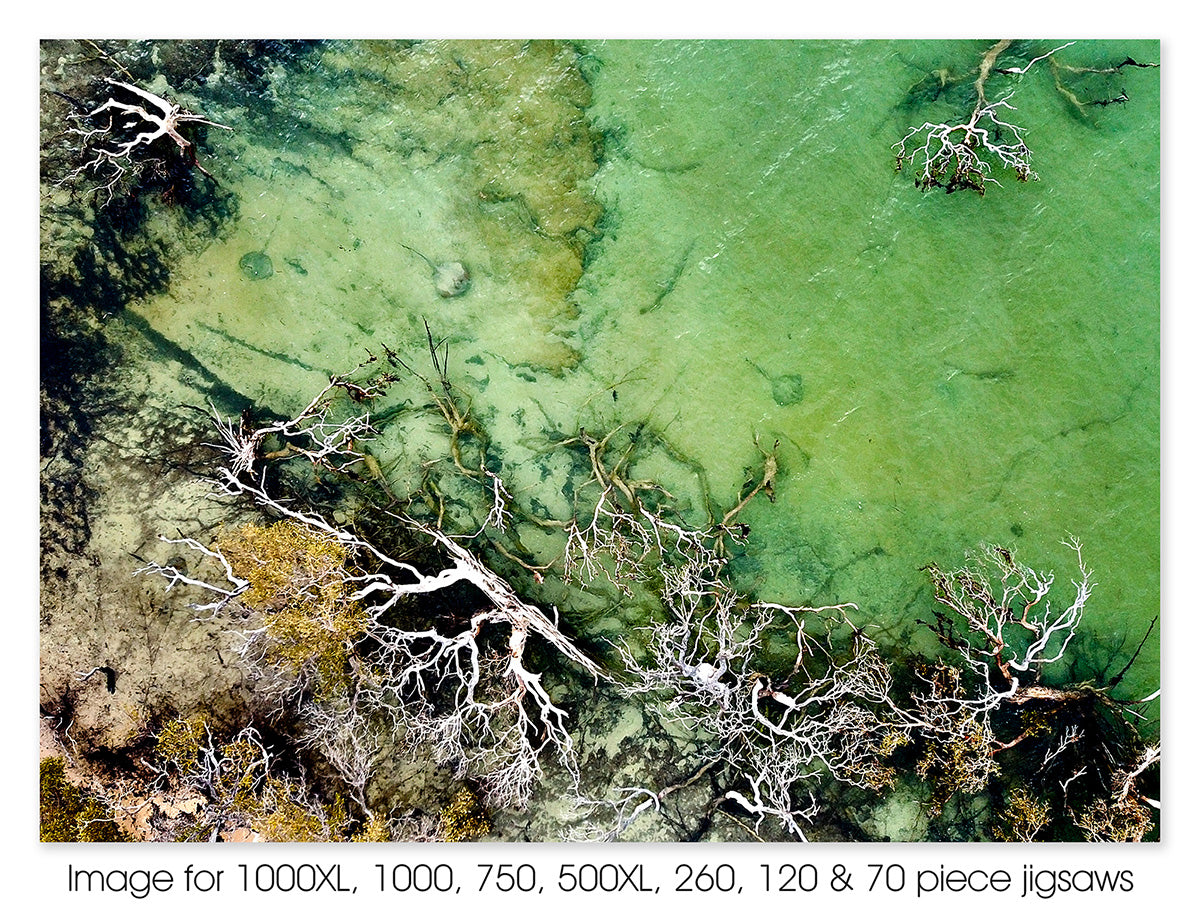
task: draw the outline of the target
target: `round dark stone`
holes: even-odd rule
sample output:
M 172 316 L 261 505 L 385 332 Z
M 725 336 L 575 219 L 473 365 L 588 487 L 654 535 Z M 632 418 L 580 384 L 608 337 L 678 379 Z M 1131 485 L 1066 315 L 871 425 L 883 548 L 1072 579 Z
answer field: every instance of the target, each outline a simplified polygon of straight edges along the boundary
M 270 278 L 274 273 L 273 263 L 269 256 L 263 251 L 251 251 L 242 256 L 238 263 L 242 272 L 248 279 L 255 280 Z

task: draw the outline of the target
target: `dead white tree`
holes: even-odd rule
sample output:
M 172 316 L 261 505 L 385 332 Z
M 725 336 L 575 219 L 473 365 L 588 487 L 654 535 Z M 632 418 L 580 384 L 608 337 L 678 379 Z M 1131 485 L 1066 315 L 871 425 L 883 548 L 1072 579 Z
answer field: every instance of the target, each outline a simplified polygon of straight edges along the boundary
M 911 731 L 925 745 L 917 770 L 934 784 L 933 809 L 938 810 L 954 791 L 980 791 L 991 776 L 1001 774 L 999 756 L 1026 751 L 1021 762 L 1025 778 L 1058 800 L 1090 837 L 1127 838 L 1147 832 L 1151 823 L 1148 808 L 1158 805 L 1140 790 L 1148 769 L 1158 761 L 1158 745 L 1145 746 L 1134 726 L 1140 707 L 1157 697 L 1121 703 L 1110 692 L 1130 666 L 1104 685 L 1053 683 L 1046 668 L 1063 660 L 1077 635 L 1093 586 L 1093 574 L 1084 562 L 1080 542 L 1072 537 L 1063 542 L 1075 556 L 1078 569 L 1065 602 L 1056 603 L 1052 594 L 1055 578 L 1020 563 L 1011 549 L 987 545 L 968 555 L 966 566 L 947 572 L 935 565 L 927 566 L 937 604 L 930 627 L 962 667 L 940 664 L 918 675 L 920 683 L 904 713 Z
M 1015 109 L 1011 103 L 1012 93 L 992 100 L 987 99 L 985 87 L 993 72 L 1009 76 L 1023 75 L 1035 64 L 1050 57 L 1074 42 L 1069 42 L 1031 60 L 1023 67 L 995 69 L 997 58 L 1011 46 L 1011 40 L 1001 40 L 984 53 L 974 85 L 974 105 L 969 115 L 962 122 L 928 122 L 913 128 L 892 148 L 897 150 L 896 167 L 898 173 L 908 164 L 915 170 L 915 185 L 923 191 L 943 187 L 949 193 L 966 187 L 984 195 L 987 184 L 1001 184 L 992 175 L 992 159 L 1002 168 L 1012 169 L 1019 181 L 1036 180 L 1038 175 L 1032 169 L 1030 151 L 1024 140 L 1026 130 L 1010 120 Z
M 299 701 L 309 743 L 323 750 L 360 797 L 378 744 L 380 724 L 387 723 L 396 742 L 427 753 L 459 775 L 474 779 L 491 805 L 524 807 L 542 773 L 545 757 L 554 757 L 573 780 L 579 775 L 566 711 L 554 702 L 540 675 L 529 663 L 531 641 L 544 642 L 595 680 L 601 670 L 560 628 L 554 616 L 525 601 L 471 551 L 435 527 L 415 519 L 393 515 L 412 540 L 434 550 L 442 561 L 429 570 L 393 555 L 316 512 L 268 493 L 264 464 L 271 460 L 303 459 L 315 465 L 346 471 L 371 459 L 357 444 L 371 432 L 369 413 L 333 421 L 331 396 L 346 383 L 337 377 L 295 419 L 255 427 L 246 420 L 217 419 L 225 461 L 215 475 L 220 494 L 248 499 L 269 515 L 298 527 L 303 538 L 327 541 L 344 549 L 346 564 L 313 580 L 312 569 L 287 573 L 288 595 L 300 604 L 315 594 L 334 596 L 340 609 L 356 613 L 332 631 L 345 667 L 344 679 L 321 683 L 321 667 L 308 668 L 309 679 L 297 682 L 295 653 L 279 653 L 280 643 L 290 640 L 263 610 L 248 608 L 244 601 L 258 576 L 253 567 L 236 566 L 220 545 L 206 546 L 191 537 L 165 541 L 187 545 L 215 563 L 225 582 L 188 575 L 169 565 L 153 564 L 144 569 L 167 578 L 168 588 L 181 584 L 201 589 L 211 597 L 192 606 L 210 617 L 234 609 L 243 663 L 283 698 Z M 407 604 L 463 583 L 474 587 L 478 598 L 449 621 L 410 611 Z M 279 561 L 262 558 L 263 571 Z
M 903 711 L 915 736 L 921 737 L 923 749 L 917 772 L 934 786 L 930 808 L 936 815 L 954 793 L 979 793 L 1000 770 L 996 755 L 1021 743 L 1030 731 L 1003 740 L 998 736 L 996 717 L 1002 708 L 1069 697 L 1069 691 L 1050 688 L 1041 682 L 1042 667 L 1060 661 L 1075 637 L 1092 587 L 1092 573 L 1083 562 L 1081 545 L 1073 539 L 1066 543 L 1075 553 L 1080 567 L 1073 602 L 1056 609 L 1049 597 L 1055 578 L 1020 564 L 1010 549 L 986 545 L 968 556 L 967 566 L 947 572 L 935 565 L 927 566 L 936 601 L 935 618 L 928 625 L 958 660 L 961 668 L 945 663 L 918 669 L 911 704 Z M 1078 738 L 1078 729 L 1068 724 L 1055 746 L 1044 753 L 1044 766 L 1062 756 Z
M 299 745 L 318 752 L 337 771 L 352 798 L 365 814 L 373 813 L 365 792 L 386 741 L 384 726 L 368 706 L 361 705 L 351 693 L 316 700 L 308 699 L 302 701 L 298 717 L 303 727 Z
M 753 601 L 732 587 L 725 550 L 726 539 L 741 542 L 746 536 L 736 517 L 757 494 L 772 497 L 778 466 L 774 452 L 763 451 L 762 473 L 725 515 L 711 514 L 706 526 L 695 528 L 669 511 L 671 496 L 655 483 L 636 478 L 637 446 L 614 430 L 599 438 L 582 429 L 560 445 L 587 451 L 591 474 L 576 495 L 590 493 L 566 528 L 565 569 L 567 577 L 583 584 L 605 579 L 628 597 L 638 585 L 657 585 L 663 613 L 615 648 L 623 664 L 619 692 L 647 700 L 661 722 L 691 738 L 705 751 L 691 766 L 693 777 L 661 788 L 631 787 L 615 789 L 609 800 L 579 800 L 580 809 L 594 818 L 579 838 L 615 839 L 643 815 L 661 810 L 664 799 L 691 785 L 702 775 L 714 776 L 728 788 L 721 801 L 752 815 L 756 826 L 771 817 L 795 837 L 805 838 L 804 824 L 820 811 L 811 790 L 820 776 L 878 789 L 892 780 L 883 758 L 906 737 L 890 714 L 890 674 L 869 638 L 846 619 L 853 603 L 816 609 Z M 789 634 L 796 656 L 771 664 L 763 658 L 769 632 Z M 831 630 L 846 633 L 846 648 L 835 653 Z
M 151 821 L 160 840 L 217 842 L 227 832 L 249 828 L 260 805 L 260 798 L 272 773 L 272 758 L 255 729 L 247 727 L 225 742 L 218 740 L 204 720 L 198 719 L 172 721 L 158 734 L 154 757 L 142 761 L 155 775 L 159 792 L 165 796 L 166 807 L 160 806 Z
M 892 783 L 892 771 L 882 762 L 896 746 L 907 741 L 902 724 L 891 713 L 891 677 L 872 641 L 845 618 L 853 603 L 818 609 L 748 602 L 730 587 L 694 582 L 675 588 L 665 620 L 640 629 L 641 653 L 625 642 L 619 648 L 627 678 L 620 691 L 652 699 L 661 718 L 694 738 L 704 752 L 702 762 L 719 772 L 728 789 L 723 797 L 760 821 L 770 816 L 796 838 L 806 839 L 804 827 L 820 811 L 813 793 L 823 776 L 860 787 L 880 789 Z M 787 631 L 796 654 L 790 664 L 764 660 L 765 637 L 768 632 Z M 849 634 L 848 649 L 837 653 L 829 633 L 840 628 Z M 662 797 L 645 789 L 638 790 L 644 797 L 638 813 L 659 805 Z M 814 619 L 821 623 L 818 634 L 807 631 Z M 638 814 L 630 812 L 621 817 L 626 826 Z
M 1093 587 L 1092 571 L 1084 564 L 1080 542 L 1072 538 L 1063 543 L 1076 555 L 1079 577 L 1072 582 L 1074 596 L 1071 602 L 1056 609 L 1049 596 L 1054 583 L 1054 574 L 1042 574 L 1018 562 L 1012 550 L 999 546 L 982 546 L 965 567 L 947 573 L 935 565 L 927 566 L 937 604 L 934 623 L 930 623 L 942 644 L 957 654 L 964 666 L 976 676 L 977 692 L 964 704 L 979 712 L 989 712 L 1005 702 L 1020 704 L 1055 692 L 1038 682 L 1045 667 L 1061 660 L 1076 635 Z
M 185 110 L 179 105 L 133 84 L 106 78 L 106 82 L 115 92 L 87 113 L 69 115 L 72 124 L 68 132 L 81 138 L 83 162 L 72 170 L 63 181 L 71 181 L 83 177 L 91 177 L 99 183 L 90 191 L 106 193 L 105 204 L 112 199 L 120 182 L 125 176 L 162 163 L 166 154 L 158 141 L 169 140 L 188 165 L 198 169 L 207 176 L 212 177 L 197 161 L 194 144 L 179 132 L 185 124 L 201 124 L 226 130 L 233 129 Z
M 148 824 L 154 841 L 242 841 L 253 838 L 289 842 L 336 841 L 343 838 L 352 821 L 339 800 L 327 805 L 316 798 L 303 776 L 285 775 L 277 766 L 277 759 L 254 727 L 246 726 L 228 738 L 219 738 L 201 716 L 166 723 L 155 737 L 155 749 L 141 762 L 154 775 L 152 795 L 141 805 L 150 809 Z
M 371 459 L 355 445 L 360 441 L 368 440 L 377 434 L 371 423 L 370 412 L 366 410 L 350 417 L 339 417 L 334 405 L 337 392 L 347 392 L 355 402 L 364 402 L 383 394 L 392 380 L 390 376 L 365 384 L 352 382 L 349 378 L 335 375 L 294 418 L 257 424 L 245 413 L 237 419 L 223 417 L 212 408 L 213 423 L 223 439 L 220 443 L 210 445 L 227 455 L 226 473 L 234 478 L 257 475 L 265 462 L 299 456 L 306 458 L 312 465 L 343 473 L 357 466 L 370 465 Z M 271 440 L 278 442 L 278 449 L 269 452 L 266 445 Z
M 591 826 L 592 837 L 616 838 L 644 814 L 660 811 L 664 798 L 692 784 L 700 774 L 717 774 L 728 790 L 722 800 L 750 814 L 757 823 L 772 817 L 793 835 L 805 839 L 803 825 L 819 811 L 810 789 L 820 775 L 878 789 L 892 779 L 882 760 L 904 737 L 889 717 L 890 674 L 871 641 L 845 618 L 853 604 L 814 609 L 751 601 L 732 586 L 724 550 L 725 538 L 744 538 L 735 517 L 756 494 L 771 495 L 778 467 L 773 454 L 764 452 L 763 474 L 730 511 L 700 530 L 669 516 L 661 507 L 665 492 L 652 483 L 638 480 L 632 473 L 634 449 L 614 432 L 597 438 L 583 431 L 564 443 L 587 450 L 595 496 L 567 527 L 566 572 L 584 584 L 602 577 L 627 596 L 635 585 L 658 584 L 663 614 L 615 647 L 623 664 L 619 692 L 648 700 L 662 722 L 692 738 L 702 749 L 693 778 L 658 789 L 639 787 L 616 789 L 610 801 L 579 801 L 584 810 L 612 813 L 611 823 Z M 763 658 L 768 633 L 785 632 L 792 638 L 795 657 L 771 664 Z M 848 637 L 848 649 L 836 653 L 829 633 L 842 628 Z
M 229 531 L 209 545 L 189 536 L 165 541 L 193 549 L 203 564 L 193 572 L 163 563 L 147 566 L 173 587 L 202 591 L 195 611 L 229 622 L 244 666 L 302 722 L 301 742 L 323 753 L 366 813 L 371 774 L 385 746 L 429 758 L 474 781 L 490 806 L 524 807 L 551 761 L 566 774 L 582 807 L 612 815 L 607 824 L 592 820 L 591 835 L 615 836 L 705 775 L 723 790 L 708 805 L 750 815 L 756 829 L 768 819 L 802 840 L 826 780 L 882 790 L 896 778 L 888 757 L 901 744 L 920 743 L 918 772 L 933 783 L 935 809 L 955 790 L 979 790 L 996 772 L 998 755 L 1032 749 L 1046 786 L 1060 787 L 1070 802 L 1093 804 L 1097 787 L 1117 804 L 1081 814 L 1078 825 L 1130 835 L 1146 823 L 1144 782 L 1158 756 L 1146 754 L 1103 686 L 1050 686 L 1045 669 L 1063 660 L 1076 636 L 1093 584 L 1078 541 L 1067 541 L 1079 562 L 1073 597 L 1063 605 L 1051 596 L 1054 579 L 1020 564 L 1008 549 L 986 546 L 957 571 L 928 567 L 937 603 L 932 628 L 953 659 L 917 671 L 915 689 L 898 701 L 891 673 L 872 640 L 850 620 L 854 604 L 809 608 L 756 601 L 734 589 L 727 567 L 725 540 L 746 538 L 736 516 L 758 493 L 771 497 L 778 465 L 766 452 L 760 478 L 723 517 L 709 509 L 707 524 L 695 527 L 671 510 L 671 495 L 635 474 L 637 439 L 580 433 L 558 445 L 587 452 L 591 474 L 576 491 L 577 513 L 563 528 L 565 578 L 584 586 L 605 579 L 624 595 L 656 588 L 662 611 L 615 648 L 618 691 L 649 703 L 663 723 L 693 740 L 698 753 L 660 787 L 619 787 L 604 801 L 584 800 L 569 713 L 531 662 L 538 643 L 594 681 L 606 675 L 561 626 L 557 611 L 527 602 L 472 549 L 511 531 L 518 508 L 499 475 L 474 454 L 487 435 L 454 399 L 437 346 L 428 338 L 441 386 L 424 381 L 452 436 L 447 474 L 466 477 L 477 504 L 468 536 L 454 537 L 443 528 L 452 506 L 436 483 L 424 504 L 427 517 L 388 510 L 399 537 L 382 545 L 297 500 L 274 494 L 275 466 L 290 463 L 388 483 L 365 445 L 374 431 L 370 412 L 335 404 L 345 394 L 356 406 L 369 403 L 385 385 L 335 377 L 294 419 L 264 423 L 216 418 L 223 461 L 215 475 L 218 494 L 248 501 L 287 529 L 269 534 Z M 539 577 L 547 569 L 503 553 Z M 424 601 L 453 589 L 455 604 Z
M 1074 819 L 1088 841 L 1112 842 L 1117 841 L 1140 841 L 1153 826 L 1153 811 L 1161 809 L 1160 802 L 1144 793 L 1139 786 L 1144 773 L 1161 761 L 1161 744 L 1153 743 L 1143 747 L 1136 757 L 1112 777 L 1111 794 L 1107 797 L 1099 797 Z

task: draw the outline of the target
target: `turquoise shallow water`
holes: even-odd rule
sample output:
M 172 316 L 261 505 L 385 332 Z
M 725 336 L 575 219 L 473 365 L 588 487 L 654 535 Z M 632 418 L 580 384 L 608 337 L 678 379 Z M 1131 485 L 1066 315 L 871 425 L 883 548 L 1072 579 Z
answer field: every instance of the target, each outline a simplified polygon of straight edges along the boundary
M 1013 546 L 1032 567 L 1072 571 L 1064 536 L 1078 536 L 1099 582 L 1088 614 L 1099 654 L 1129 637 L 1131 649 L 1158 610 L 1159 512 L 1158 499 L 1158 89 L 1155 71 L 1134 73 L 1137 103 L 1103 109 L 1090 124 L 1074 117 L 1047 73 L 1031 70 L 1014 89 L 1040 181 L 1020 184 L 1009 173 L 987 195 L 920 193 L 893 170 L 888 147 L 937 107 L 914 111 L 900 106 L 907 88 L 938 67 L 970 69 L 987 45 L 969 42 L 753 43 L 605 43 L 591 48 L 596 97 L 590 114 L 613 141 L 595 186 L 616 227 L 581 282 L 587 365 L 638 378 L 621 389 L 622 401 L 670 423 L 670 437 L 688 455 L 701 457 L 728 502 L 753 454 L 752 438 L 780 439 L 783 476 L 776 504 L 751 506 L 754 539 L 739 569 L 765 593 L 816 602 L 855 601 L 865 617 L 902 639 L 927 604 L 918 567 L 928 562 L 951 563 L 984 539 Z M 1090 45 L 1062 52 L 1078 65 L 1111 58 L 1116 49 Z M 781 405 L 771 381 L 799 375 L 803 398 Z M 1157 684 L 1157 654 L 1142 652 L 1138 690 Z M 1152 44 L 1126 49 L 1155 60 Z
M 272 76 L 269 108 L 209 110 L 236 130 L 210 134 L 211 161 L 239 203 L 237 219 L 213 245 L 173 266 L 171 293 L 135 304 L 140 317 L 249 397 L 277 411 L 297 411 L 330 373 L 353 368 L 378 341 L 420 355 L 426 320 L 452 343 L 453 364 L 504 457 L 515 492 L 566 513 L 561 479 L 537 469 L 547 432 L 646 423 L 704 472 L 718 506 L 730 507 L 761 456 L 754 443 L 780 443 L 776 502 L 754 501 L 743 515 L 753 535 L 735 563 L 743 585 L 782 603 L 854 602 L 885 641 L 927 648 L 925 564 L 953 565 L 983 540 L 1005 543 L 1029 565 L 1069 577 L 1074 561 L 1061 540 L 1077 536 L 1096 580 L 1081 657 L 1121 661 L 1159 611 L 1159 71 L 1128 68 L 1107 84 L 1065 69 L 1158 58 L 1156 42 L 1082 42 L 1058 52 L 1064 86 L 1088 99 L 1125 89 L 1128 103 L 1077 110 L 1058 89 L 1047 61 L 988 87 L 996 97 L 1008 93 L 1041 180 L 1022 184 L 1002 169 L 986 196 L 918 192 L 909 173 L 896 174 L 893 144 L 925 119 L 963 118 L 970 107 L 970 78 L 989 42 L 618 41 L 586 43 L 579 52 L 517 43 L 326 43 Z M 399 425 L 376 446 L 400 489 L 436 450 Z M 446 300 L 435 293 L 430 263 L 464 260 L 473 275 L 466 295 Z M 1126 688 L 1138 693 L 1158 685 L 1157 642 L 1148 643 Z M 260 251 L 274 260 L 270 278 L 248 280 L 240 260 Z M 1055 47 L 1032 42 L 1017 65 Z M 950 87 L 933 100 L 930 81 Z
M 637 467 L 692 504 L 692 524 L 701 525 L 698 469 L 719 508 L 730 508 L 761 469 L 761 450 L 779 442 L 775 502 L 755 498 L 740 516 L 751 528 L 732 565 L 740 586 L 771 602 L 812 605 L 851 602 L 890 651 L 936 651 L 924 625 L 933 601 L 922 565 L 954 566 L 981 541 L 1006 544 L 1028 565 L 1060 574 L 1059 603 L 1069 602 L 1074 556 L 1061 540 L 1078 537 L 1096 583 L 1069 679 L 1101 678 L 1118 672 L 1159 612 L 1159 71 L 1122 70 L 1127 103 L 1077 110 L 1058 89 L 1046 62 L 1003 80 L 1041 180 L 1023 184 L 1002 170 L 986 195 L 922 193 L 895 167 L 893 144 L 926 118 L 961 117 L 971 89 L 953 78 L 976 68 L 988 42 L 614 42 L 567 47 L 514 43 L 322 43 L 272 67 L 258 96 L 247 98 L 215 76 L 190 105 L 233 129 L 209 134 L 203 160 L 236 205 L 214 235 L 174 255 L 168 290 L 131 301 L 112 324 L 156 349 L 160 376 L 179 377 L 154 398 L 198 406 L 215 393 L 223 411 L 298 412 L 327 381 L 384 344 L 424 367 L 425 323 L 448 340 L 449 373 L 488 428 L 510 492 L 538 515 L 567 517 L 581 473 L 548 445 L 579 429 L 648 428 L 669 447 Z M 415 489 L 423 464 L 445 455 L 445 435 L 422 413 L 400 410 L 372 447 L 396 495 Z M 560 604 L 568 625 L 605 638 L 625 634 L 642 613 L 612 600 L 540 592 L 532 599 Z M 1057 54 L 1064 67 L 1159 58 L 1156 42 L 1081 42 Z M 164 522 L 118 505 L 104 534 L 121 557 L 146 550 Z M 1148 695 L 1160 682 L 1157 633 L 1123 683 L 1121 697 Z M 434 265 L 462 260 L 471 284 L 457 297 L 438 296 Z M 601 745 L 615 747 L 643 723 L 630 706 Z M 556 556 L 562 540 L 524 534 L 541 562 Z M 1095 95 L 1109 84 L 1062 70 L 1067 86 Z M 423 402 L 420 386 L 403 385 L 385 410 Z M 165 210 L 151 210 L 150 227 L 169 236 Z M 1054 46 L 1032 43 L 1026 59 Z

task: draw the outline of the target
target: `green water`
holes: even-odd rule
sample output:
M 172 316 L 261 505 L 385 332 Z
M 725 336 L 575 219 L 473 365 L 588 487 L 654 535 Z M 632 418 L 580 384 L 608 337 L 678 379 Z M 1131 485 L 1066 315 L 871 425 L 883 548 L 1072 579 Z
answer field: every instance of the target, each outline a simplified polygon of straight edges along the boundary
M 1158 83 L 1154 69 L 1122 74 L 1132 101 L 1075 115 L 1042 66 L 1010 84 L 1041 181 L 1019 184 L 1009 172 L 986 195 L 921 193 L 894 166 L 893 144 L 913 125 L 951 107 L 906 105 L 906 92 L 937 69 L 971 71 L 986 42 L 671 42 L 592 42 L 579 57 L 507 45 L 403 48 L 386 44 L 335 43 L 275 82 L 276 122 L 253 122 L 211 139 L 241 201 L 239 220 L 228 237 L 175 269 L 170 296 L 137 307 L 153 325 L 252 397 L 277 410 L 297 410 L 330 372 L 349 369 L 379 340 L 420 351 L 424 319 L 454 343 L 453 356 L 523 495 L 536 493 L 542 478 L 529 472 L 540 430 L 646 422 L 705 470 L 718 505 L 731 506 L 765 445 L 780 441 L 777 502 L 753 502 L 744 515 L 753 537 L 736 562 L 739 576 L 764 597 L 801 603 L 855 602 L 886 642 L 926 642 L 915 620 L 929 609 L 922 564 L 952 565 L 981 540 L 1006 543 L 1033 567 L 1071 573 L 1065 536 L 1079 537 L 1098 583 L 1089 609 L 1090 649 L 1101 660 L 1133 649 L 1159 608 Z M 1087 42 L 1059 54 L 1076 65 L 1158 55 L 1154 42 Z M 462 258 L 472 269 L 472 289 L 453 301 L 436 296 L 428 265 L 412 248 L 434 261 Z M 415 446 L 395 431 L 380 446 L 402 478 Z M 1157 649 L 1146 648 L 1129 689 L 1157 686 Z M 250 281 L 238 260 L 264 251 L 275 273 Z M 555 488 L 539 496 L 551 509 L 566 510 Z M 578 136 L 583 122 L 602 138 L 598 149 Z
M 508 43 L 327 43 L 274 68 L 257 99 L 223 92 L 220 73 L 190 105 L 234 130 L 210 131 L 203 160 L 238 206 L 215 236 L 177 256 L 167 292 L 132 302 L 112 324 L 152 343 L 161 372 L 150 398 L 196 405 L 221 387 L 272 412 L 295 413 L 328 381 L 383 345 L 422 361 L 426 323 L 449 343 L 449 371 L 491 433 L 510 492 L 541 514 L 568 516 L 572 470 L 547 447 L 558 433 L 648 428 L 671 448 L 638 468 L 692 503 L 693 523 L 702 526 L 700 472 L 718 508 L 732 507 L 776 440 L 780 467 L 773 503 L 757 497 L 740 516 L 752 530 L 733 561 L 736 578 L 765 601 L 817 605 L 852 601 L 886 648 L 935 651 L 924 625 L 932 600 L 922 565 L 955 566 L 980 541 L 1005 543 L 1027 564 L 1069 580 L 1075 559 L 1061 540 L 1077 536 L 1097 582 L 1075 652 L 1076 680 L 1116 673 L 1159 612 L 1159 71 L 1130 68 L 1119 77 L 1129 102 L 1078 112 L 1057 90 L 1045 64 L 1007 82 L 1040 180 L 1023 184 L 1002 170 L 986 195 L 922 193 L 895 167 L 892 145 L 926 118 L 947 118 L 962 101 L 955 94 L 917 106 L 908 91 L 938 71 L 964 73 L 976 68 L 988 42 L 670 42 L 593 42 L 574 48 Z M 444 453 L 445 440 L 428 417 L 402 410 L 372 447 L 398 495 L 415 488 L 422 463 Z M 1075 67 L 1158 57 L 1157 42 L 1080 42 L 1057 56 Z M 1120 688 L 1123 698 L 1158 688 L 1157 632 Z M 628 629 L 637 615 L 602 602 L 578 618 L 603 635 Z M 470 286 L 458 297 L 439 297 L 432 266 L 456 260 L 470 268 Z M 122 511 L 111 532 L 142 531 L 141 552 L 164 524 Z M 424 399 L 411 385 L 382 409 Z M 550 560 L 560 547 L 530 543 Z
M 921 194 L 891 169 L 888 148 L 916 120 L 897 105 L 905 89 L 938 65 L 966 67 L 978 59 L 982 43 L 717 43 L 610 43 L 594 47 L 594 123 L 619 141 L 597 178 L 598 194 L 616 226 L 580 284 L 587 365 L 615 379 L 629 373 L 620 404 L 670 422 L 670 437 L 686 454 L 701 457 L 728 504 L 754 454 L 751 438 L 780 439 L 783 476 L 775 505 L 752 505 L 753 544 L 741 568 L 768 594 L 814 602 L 855 601 L 868 621 L 896 627 L 897 638 L 926 606 L 919 566 L 957 559 L 964 548 L 989 539 L 1017 547 L 1029 564 L 1071 573 L 1070 554 L 1058 542 L 1069 533 L 1080 538 L 1099 582 L 1088 615 L 1098 643 L 1135 642 L 1158 609 L 1158 87 L 1154 77 L 1138 80 L 1138 103 L 1107 113 L 1092 127 L 1070 117 L 1049 80 L 1028 75 L 1018 88 L 1040 182 L 1020 185 L 1009 175 L 985 196 Z M 769 377 L 801 375 L 803 399 L 780 406 Z M 1157 681 L 1155 653 L 1141 658 L 1142 687 Z M 1113 51 L 1090 46 L 1077 60 Z M 1154 46 L 1129 51 L 1154 57 Z

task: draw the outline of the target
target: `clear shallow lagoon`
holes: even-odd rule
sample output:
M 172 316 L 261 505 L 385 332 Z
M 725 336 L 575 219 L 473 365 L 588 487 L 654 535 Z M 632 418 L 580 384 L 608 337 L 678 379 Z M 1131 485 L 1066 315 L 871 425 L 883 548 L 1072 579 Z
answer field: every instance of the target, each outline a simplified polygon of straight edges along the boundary
M 1041 181 L 1022 184 L 1004 171 L 987 195 L 923 193 L 894 168 L 892 145 L 925 118 L 950 114 L 955 97 L 914 107 L 908 91 L 937 71 L 974 69 L 988 42 L 617 42 L 566 48 L 512 43 L 329 43 L 275 67 L 257 103 L 210 81 L 196 106 L 234 131 L 210 131 L 204 162 L 237 204 L 217 235 L 173 259 L 167 292 L 134 301 L 117 321 L 137 340 L 149 329 L 159 375 L 177 378 L 161 399 L 200 405 L 210 378 L 273 412 L 298 412 L 334 372 L 348 371 L 381 344 L 420 357 L 425 323 L 450 340 L 451 370 L 490 429 L 515 495 L 563 511 L 562 481 L 539 467 L 548 431 L 647 425 L 704 476 L 718 505 L 731 507 L 766 447 L 779 440 L 776 501 L 755 500 L 742 516 L 752 533 L 734 562 L 738 579 L 765 600 L 801 604 L 856 603 L 885 646 L 932 648 L 922 626 L 931 602 L 923 564 L 952 565 L 983 540 L 1012 546 L 1027 564 L 1069 577 L 1074 560 L 1060 540 L 1078 536 L 1096 576 L 1077 677 L 1118 670 L 1159 611 L 1159 71 L 1132 69 L 1122 76 L 1130 101 L 1077 114 L 1041 64 L 1008 84 Z M 441 446 L 411 426 L 395 424 L 375 447 L 398 492 Z M 1085 42 L 1058 54 L 1074 65 L 1159 59 L 1156 42 Z M 471 287 L 459 298 L 438 297 L 431 265 L 457 258 L 471 268 Z M 1159 685 L 1156 636 L 1124 684 L 1130 696 Z M 686 463 L 662 463 L 664 485 L 683 495 L 696 485 Z M 123 517 L 111 532 L 162 530 L 150 515 L 132 525 Z
M 976 64 L 986 42 L 730 43 L 596 45 L 594 124 L 620 139 L 596 178 L 597 193 L 617 228 L 580 282 L 587 365 L 644 378 L 628 387 L 628 401 L 667 420 L 676 445 L 704 462 L 716 487 L 738 487 L 752 437 L 780 438 L 784 475 L 776 505 L 754 504 L 746 517 L 756 533 L 744 565 L 768 593 L 820 602 L 858 601 L 867 621 L 903 627 L 926 608 L 920 565 L 948 561 L 982 540 L 1013 545 L 1032 566 L 1071 571 L 1064 535 L 1080 538 L 1099 581 L 1088 616 L 1100 644 L 1140 636 L 1159 606 L 1159 380 L 1158 85 L 1154 70 L 1134 74 L 1138 102 L 1099 110 L 1092 124 L 1080 121 L 1036 66 L 1014 86 L 1016 104 L 1041 181 L 1019 184 L 1010 173 L 988 195 L 919 193 L 890 167 L 889 146 L 937 108 L 903 108 L 905 91 L 938 67 L 964 70 Z M 1088 45 L 1061 53 L 1074 64 L 1156 56 L 1155 44 Z M 771 381 L 789 373 L 802 377 L 802 399 L 784 406 L 773 398 Z M 1141 659 L 1144 688 L 1157 684 L 1154 654 Z
M 1012 545 L 1032 567 L 1071 571 L 1066 535 L 1081 539 L 1098 584 L 1087 618 L 1101 646 L 1137 639 L 1159 608 L 1159 147 L 1157 70 L 1127 72 L 1130 102 L 1076 115 L 1042 65 L 1008 84 L 1041 181 L 1020 184 L 1007 172 L 987 195 L 922 193 L 893 168 L 892 145 L 919 120 L 956 109 L 905 105 L 908 90 L 939 69 L 974 69 L 987 42 L 645 42 L 590 42 L 581 55 L 524 50 L 518 45 L 432 46 L 338 43 L 275 78 L 274 122 L 244 111 L 233 136 L 212 132 L 213 157 L 240 206 L 230 235 L 174 268 L 170 294 L 136 308 L 241 392 L 282 410 L 301 406 L 326 372 L 352 368 L 380 340 L 420 348 L 423 318 L 447 337 L 479 410 L 491 414 L 498 443 L 518 466 L 532 421 L 504 430 L 517 409 L 544 414 L 537 423 L 571 432 L 578 421 L 651 424 L 705 471 L 718 502 L 730 507 L 762 442 L 781 441 L 778 501 L 752 503 L 745 518 L 754 531 L 738 569 L 765 596 L 802 602 L 856 601 L 865 619 L 902 635 L 927 605 L 922 564 L 950 564 L 982 540 Z M 1084 43 L 1059 53 L 1073 65 L 1156 58 L 1155 43 Z M 426 263 L 405 245 L 435 261 L 461 257 L 473 270 L 472 290 L 457 300 L 438 298 Z M 252 283 L 237 270 L 240 256 L 261 249 L 274 257 L 275 275 Z M 1155 654 L 1143 652 L 1138 690 L 1157 684 Z M 581 139 L 582 117 L 601 140 L 599 149 Z

